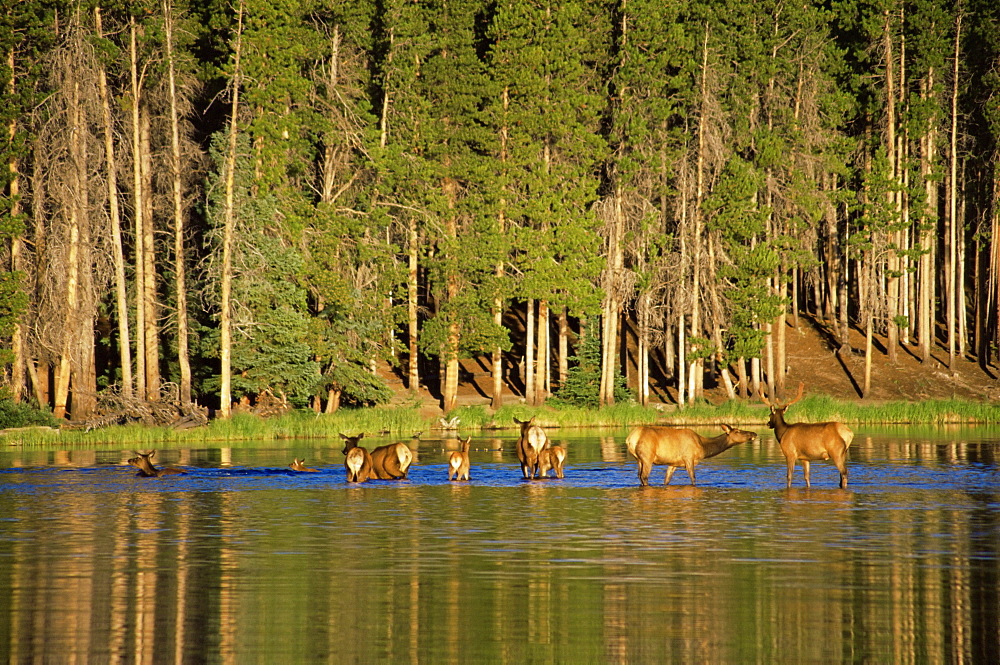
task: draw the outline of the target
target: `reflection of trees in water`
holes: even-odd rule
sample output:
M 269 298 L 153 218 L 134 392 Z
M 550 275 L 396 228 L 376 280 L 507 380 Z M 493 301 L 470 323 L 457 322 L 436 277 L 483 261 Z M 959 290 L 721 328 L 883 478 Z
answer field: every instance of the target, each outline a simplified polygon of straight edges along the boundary
M 6 557 L 0 573 L 9 661 L 59 660 L 76 653 L 113 661 L 202 660 L 237 662 L 248 654 L 270 654 L 284 662 L 316 660 L 418 662 L 492 661 L 627 662 L 744 662 L 748 660 L 935 662 L 988 660 L 998 635 L 1000 492 L 894 488 L 846 492 L 831 488 L 753 491 L 694 487 L 575 488 L 540 481 L 504 487 L 463 484 L 372 483 L 347 487 L 338 478 L 301 488 L 260 486 L 232 492 L 205 486 L 205 479 L 132 479 L 111 493 L 93 482 L 60 481 L 49 491 L 5 492 L 1 524 Z M 989 444 L 904 441 L 892 447 L 863 438 L 861 454 L 906 458 L 921 464 L 970 463 L 996 466 Z M 201 451 L 170 451 L 172 463 L 197 464 Z M 75 454 L 50 457 L 52 465 L 80 463 Z M 14 473 L 8 483 L 34 482 Z

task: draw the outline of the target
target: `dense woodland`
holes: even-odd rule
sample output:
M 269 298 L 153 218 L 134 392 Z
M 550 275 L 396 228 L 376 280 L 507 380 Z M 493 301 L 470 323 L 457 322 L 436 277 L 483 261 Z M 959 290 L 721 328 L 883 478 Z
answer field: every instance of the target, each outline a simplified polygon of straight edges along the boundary
M 933 347 L 990 364 L 997 350 L 1000 91 L 1000 7 L 995 0 L 833 0 L 827 2 L 660 0 L 413 0 L 19 0 L 1 14 L 4 207 L 0 316 L 5 385 L 13 399 L 48 405 L 59 418 L 88 419 L 103 398 L 196 401 L 228 417 L 234 403 L 268 396 L 317 410 L 386 401 L 389 392 L 374 369 L 392 362 L 410 386 L 439 390 L 445 412 L 455 406 L 462 358 L 477 357 L 492 370 L 494 406 L 513 394 L 539 404 L 585 370 L 597 378 L 593 392 L 602 405 L 619 399 L 623 364 L 634 358 L 636 399 L 646 402 L 651 380 L 668 381 L 680 403 L 696 400 L 710 384 L 745 397 L 759 385 L 783 389 L 786 320 L 806 313 L 825 321 L 843 341 L 850 326 L 866 333 L 868 360 L 880 335 L 891 359 L 905 347 L 927 360 Z

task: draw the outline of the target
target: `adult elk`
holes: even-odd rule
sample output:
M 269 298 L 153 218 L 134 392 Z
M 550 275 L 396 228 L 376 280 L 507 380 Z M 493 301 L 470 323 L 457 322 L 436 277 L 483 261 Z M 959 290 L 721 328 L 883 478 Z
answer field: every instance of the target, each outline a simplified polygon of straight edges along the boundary
M 781 406 L 768 400 L 761 387 L 760 394 L 762 402 L 770 408 L 768 427 L 773 429 L 787 464 L 787 486 L 791 487 L 796 460 L 801 461 L 803 469 L 806 487 L 810 487 L 810 462 L 820 460 L 832 460 L 840 474 L 840 489 L 846 489 L 848 482 L 848 474 L 846 466 L 846 459 L 849 447 L 854 437 L 853 431 L 844 424 L 839 422 L 807 423 L 787 423 L 784 418 L 785 410 L 802 398 L 805 383 L 800 383 L 796 398 Z
M 723 434 L 713 438 L 708 438 L 689 429 L 657 426 L 641 426 L 634 429 L 627 437 L 626 442 L 629 453 L 638 460 L 638 474 L 641 485 L 646 486 L 653 465 L 668 465 L 665 477 L 665 485 L 669 483 L 676 469 L 683 466 L 688 473 L 691 485 L 695 485 L 695 467 L 703 459 L 713 457 L 739 444 L 751 441 L 757 437 L 756 433 L 737 429 L 723 423 Z
M 297 472 L 318 472 L 318 469 L 313 468 L 305 466 L 304 459 L 301 460 L 295 457 L 293 461 L 288 467 Z
M 345 446 L 342 452 L 345 454 L 345 467 L 348 482 L 364 482 L 373 477 L 372 470 L 372 462 L 371 457 L 367 449 L 358 445 L 358 441 L 364 436 L 363 433 L 353 437 L 349 437 L 343 434 L 339 434 L 345 441 Z
M 386 480 L 391 479 L 405 479 L 408 469 L 412 462 L 412 452 L 407 445 L 399 442 L 378 447 L 372 450 L 369 455 L 370 473 L 365 479 L 374 478 Z M 343 453 L 349 457 L 345 461 L 345 466 L 352 460 L 350 450 L 359 447 L 357 443 L 364 435 L 360 434 L 355 437 L 348 437 L 342 434 L 341 436 L 346 442 Z M 363 471 L 363 460 L 358 468 L 359 472 Z M 353 454 L 355 463 L 358 459 L 357 454 Z M 349 479 L 352 470 L 348 469 Z
M 564 461 L 566 457 L 566 450 L 562 446 L 554 445 L 542 450 L 538 456 L 538 462 L 539 476 L 546 479 L 549 470 L 553 470 L 557 478 L 564 478 Z
M 157 468 L 153 466 L 150 460 L 155 454 L 156 450 L 150 450 L 146 452 L 134 452 L 138 456 L 127 460 L 128 464 L 139 469 L 137 476 L 142 477 L 161 477 L 165 475 L 184 474 L 183 470 L 171 467 Z
M 471 435 L 461 442 L 461 450 L 451 452 L 449 459 L 449 466 L 448 477 L 449 481 L 453 480 L 470 480 L 470 466 L 469 449 L 471 440 Z
M 549 442 L 547 436 L 542 428 L 534 424 L 534 416 L 528 421 L 521 421 L 516 418 L 512 419 L 520 426 L 520 435 L 517 445 L 517 455 L 521 466 L 523 477 L 527 479 L 533 479 L 539 468 L 538 459 L 539 455 Z

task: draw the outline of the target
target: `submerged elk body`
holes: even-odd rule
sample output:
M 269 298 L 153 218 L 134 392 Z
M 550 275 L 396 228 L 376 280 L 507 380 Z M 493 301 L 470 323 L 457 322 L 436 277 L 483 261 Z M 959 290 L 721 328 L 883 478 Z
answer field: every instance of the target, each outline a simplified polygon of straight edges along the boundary
M 313 468 L 305 466 L 304 459 L 294 458 L 293 462 L 288 466 L 293 470 L 299 472 L 318 472 L 318 469 Z
M 676 469 L 680 467 L 686 468 L 691 484 L 695 485 L 695 467 L 703 459 L 713 457 L 739 444 L 754 440 L 757 435 L 752 432 L 737 429 L 723 423 L 723 434 L 713 438 L 706 437 L 686 428 L 651 426 L 640 426 L 633 430 L 625 440 L 629 453 L 638 460 L 638 475 L 642 486 L 649 485 L 648 479 L 653 465 L 668 465 L 665 477 L 665 485 L 669 483 Z
M 840 489 L 846 489 L 848 482 L 848 474 L 846 466 L 847 453 L 854 437 L 853 431 L 844 424 L 836 421 L 817 423 L 787 423 L 784 418 L 785 410 L 802 398 L 804 384 L 800 383 L 796 398 L 782 406 L 768 400 L 763 391 L 760 392 L 761 401 L 771 409 L 768 425 L 774 432 L 786 461 L 787 468 L 786 481 L 787 486 L 791 487 L 796 460 L 802 464 L 806 487 L 810 487 L 810 461 L 831 460 L 839 471 L 840 477 Z
M 557 478 L 564 478 L 564 463 L 566 456 L 566 450 L 562 446 L 554 445 L 542 450 L 538 456 L 538 464 L 539 476 L 542 478 L 547 478 L 549 470 L 552 470 Z
M 448 476 L 449 480 L 470 480 L 470 466 L 469 449 L 471 440 L 471 436 L 461 442 L 462 446 L 460 451 L 454 451 L 449 455 L 448 472 Z
M 154 467 L 150 460 L 155 454 L 156 450 L 150 450 L 146 452 L 134 452 L 138 456 L 127 460 L 128 464 L 138 469 L 137 477 L 161 477 L 167 475 L 182 474 L 187 473 L 180 469 L 170 467 L 158 468 Z
M 547 436 L 542 428 L 534 424 L 533 416 L 529 421 L 520 421 L 514 417 L 514 422 L 520 426 L 520 437 L 517 443 L 517 455 L 521 466 L 523 477 L 528 480 L 534 478 L 539 469 L 539 455 L 549 442 Z

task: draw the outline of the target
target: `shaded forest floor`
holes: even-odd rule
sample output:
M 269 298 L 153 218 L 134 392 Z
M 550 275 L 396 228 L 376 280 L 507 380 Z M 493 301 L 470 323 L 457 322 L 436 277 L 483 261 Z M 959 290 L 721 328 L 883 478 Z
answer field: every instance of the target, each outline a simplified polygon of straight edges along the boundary
M 954 369 L 948 369 L 948 348 L 935 347 L 927 364 L 919 361 L 917 346 L 908 345 L 899 347 L 895 364 L 888 361 L 885 338 L 875 336 L 871 391 L 866 402 L 944 400 L 990 401 L 1000 399 L 1000 368 L 993 365 L 983 368 L 973 356 L 958 357 Z M 805 394 L 824 394 L 838 400 L 859 401 L 864 379 L 864 360 L 865 338 L 863 332 L 852 328 L 850 332 L 850 351 L 837 354 L 835 337 L 824 322 L 801 316 L 797 327 L 789 326 L 786 333 L 789 371 L 786 380 L 786 398 L 792 397 L 800 381 L 805 382 Z M 489 409 L 492 384 L 488 359 L 463 360 L 460 378 L 458 402 L 460 406 L 480 406 Z M 442 415 L 435 377 L 430 377 L 415 399 L 409 393 L 401 378 L 401 371 L 384 368 L 383 376 L 395 393 L 394 404 L 411 404 L 416 399 L 427 416 Z M 676 391 L 671 382 L 653 377 L 651 401 L 669 404 L 676 403 Z M 505 384 L 504 404 L 511 405 L 523 401 L 519 378 Z M 712 403 L 720 403 L 728 399 L 724 386 L 707 386 L 706 396 Z M 634 388 L 634 336 L 629 335 L 630 351 L 628 356 L 630 385 Z M 507 375 L 516 377 L 514 359 L 507 358 Z

